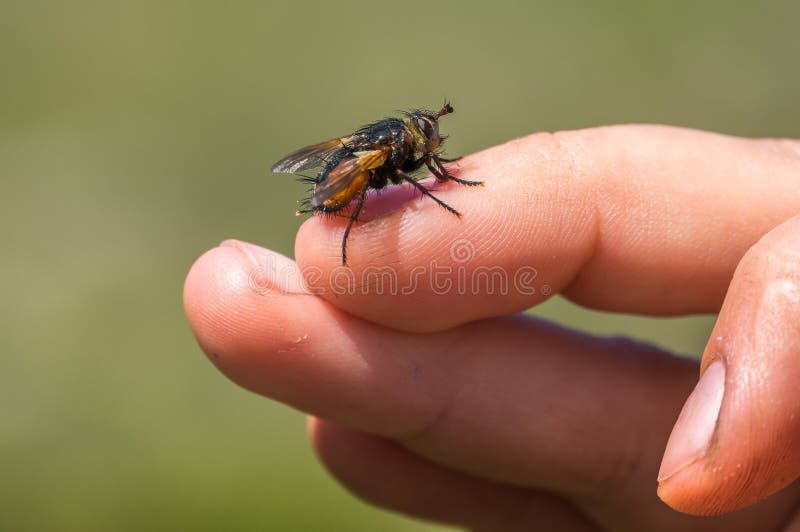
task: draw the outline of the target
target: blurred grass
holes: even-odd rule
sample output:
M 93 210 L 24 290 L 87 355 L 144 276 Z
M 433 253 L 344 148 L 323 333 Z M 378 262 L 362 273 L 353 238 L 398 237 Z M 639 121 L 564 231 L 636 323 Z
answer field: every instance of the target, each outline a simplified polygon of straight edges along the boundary
M 667 3 L 613 2 L 492 2 L 490 9 L 476 2 L 331 3 L 312 7 L 296 2 L 154 2 L 0 2 L 0 154 L 2 259 L 0 325 L 7 350 L 0 379 L 0 526 L 3 530 L 230 529 L 243 530 L 284 529 L 421 530 L 420 523 L 373 509 L 353 499 L 324 474 L 305 445 L 302 415 L 232 387 L 203 359 L 186 325 L 181 306 L 182 279 L 195 257 L 228 236 L 251 240 L 291 255 L 294 232 L 300 223 L 292 214 L 303 187 L 287 177 L 269 175 L 268 165 L 290 149 L 340 133 L 399 108 L 437 105 L 446 94 L 458 111 L 446 124 L 450 154 L 468 153 L 529 132 L 624 122 L 661 122 L 756 136 L 799 136 L 796 95 L 800 94 L 798 2 L 735 4 L 718 0 L 699 3 L 684 1 Z M 700 352 L 713 321 L 709 317 L 656 320 L 592 313 L 555 299 L 535 312 L 597 333 L 635 335 L 692 356 Z

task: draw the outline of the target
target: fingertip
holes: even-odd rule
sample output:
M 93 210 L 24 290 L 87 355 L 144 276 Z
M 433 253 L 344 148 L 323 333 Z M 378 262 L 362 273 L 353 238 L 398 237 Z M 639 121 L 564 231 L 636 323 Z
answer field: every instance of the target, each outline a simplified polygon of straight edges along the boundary
M 341 471 L 348 468 L 340 464 L 345 459 L 359 446 L 356 438 L 352 437 L 357 434 L 351 430 L 344 429 L 332 423 L 326 422 L 314 416 L 307 416 L 307 430 L 312 448 L 320 462 L 333 474 L 339 479 L 342 475 Z M 363 456 L 363 450 L 359 449 L 361 455 Z
M 742 500 L 732 497 L 730 493 L 715 493 L 715 482 L 702 472 L 703 467 L 700 463 L 698 466 L 687 467 L 665 480 L 658 482 L 657 494 L 662 501 L 675 510 L 685 514 L 699 516 L 712 516 L 721 515 L 741 507 Z
M 213 361 L 219 360 L 220 350 L 224 350 L 229 325 L 224 318 L 231 313 L 232 308 L 238 305 L 236 302 L 247 289 L 248 272 L 244 266 L 244 257 L 233 248 L 220 246 L 211 249 L 202 254 L 194 263 L 190 269 L 184 284 L 183 299 L 185 312 L 191 328 L 200 346 Z
M 183 299 L 185 311 L 191 328 L 200 346 L 214 364 L 224 371 L 237 359 L 242 359 L 259 347 L 267 349 L 272 345 L 259 340 L 265 336 L 277 345 L 282 341 L 281 328 L 281 306 L 276 304 L 284 294 L 304 294 L 305 286 L 293 261 L 268 249 L 237 240 L 226 240 L 217 247 L 207 251 L 197 259 L 190 269 L 184 285 Z M 257 326 L 248 316 L 262 316 Z M 264 319 L 264 312 L 272 312 L 272 319 Z
M 748 251 L 737 268 L 703 359 L 704 374 L 682 411 L 667 447 L 659 480 L 659 496 L 672 507 L 683 512 L 698 515 L 716 515 L 752 505 L 786 487 L 800 476 L 800 405 L 796 393 L 800 370 L 796 362 L 800 346 L 800 263 L 800 217 L 796 217 L 775 228 Z
M 312 449 L 319 460 L 324 463 L 322 452 L 324 448 L 324 429 L 323 424 L 320 419 L 312 415 L 308 415 L 306 418 L 306 432 Z

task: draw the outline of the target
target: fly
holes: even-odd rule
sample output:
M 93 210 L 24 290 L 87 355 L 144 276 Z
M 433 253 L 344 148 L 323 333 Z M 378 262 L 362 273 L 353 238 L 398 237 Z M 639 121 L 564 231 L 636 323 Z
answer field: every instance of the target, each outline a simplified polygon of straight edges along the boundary
M 356 205 L 351 214 L 342 239 L 342 264 L 347 266 L 347 242 L 349 234 L 363 207 L 367 191 L 371 189 L 381 189 L 388 185 L 407 182 L 453 215 L 460 217 L 460 212 L 434 196 L 410 174 L 426 165 L 439 182 L 451 181 L 468 186 L 482 185 L 482 182 L 461 179 L 450 174 L 444 164 L 458 159 L 442 158 L 442 148 L 445 137 L 439 134 L 438 122 L 441 117 L 453 112 L 453 108 L 448 102 L 438 112 L 418 110 L 405 112 L 401 118 L 386 118 L 364 126 L 351 134 L 302 148 L 286 156 L 272 166 L 273 173 L 295 173 L 314 168 L 321 168 L 316 176 L 306 179 L 314 185 L 305 209 L 298 210 L 297 214 L 312 213 L 336 213 L 344 209 L 355 199 Z

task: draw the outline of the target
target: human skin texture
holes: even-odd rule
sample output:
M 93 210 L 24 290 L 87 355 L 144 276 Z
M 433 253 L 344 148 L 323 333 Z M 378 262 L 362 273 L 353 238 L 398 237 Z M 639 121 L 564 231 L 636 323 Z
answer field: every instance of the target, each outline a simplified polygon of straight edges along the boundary
M 323 464 L 351 491 L 371 503 L 415 516 L 478 530 L 739 531 L 762 530 L 799 531 L 800 459 L 800 168 L 800 142 L 780 139 L 747 139 L 665 126 L 632 125 L 533 135 L 473 154 L 450 166 L 459 178 L 484 181 L 483 188 L 436 183 L 433 193 L 464 214 L 459 219 L 407 187 L 369 199 L 349 241 L 348 269 L 341 266 L 341 238 L 347 218 L 310 217 L 296 236 L 295 261 L 249 243 L 230 240 L 200 256 L 186 279 L 184 301 L 189 322 L 203 350 L 224 375 L 245 388 L 309 413 L 309 436 Z M 518 313 L 557 293 L 592 309 L 656 316 L 720 313 L 699 365 L 630 339 L 595 337 Z

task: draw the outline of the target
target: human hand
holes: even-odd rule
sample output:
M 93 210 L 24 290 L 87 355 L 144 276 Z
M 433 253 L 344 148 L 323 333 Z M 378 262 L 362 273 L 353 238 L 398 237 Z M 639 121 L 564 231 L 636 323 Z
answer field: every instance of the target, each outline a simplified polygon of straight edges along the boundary
M 310 436 L 322 461 L 350 490 L 374 504 L 424 518 L 489 530 L 799 530 L 800 462 L 800 216 L 800 155 L 800 142 L 784 140 L 750 140 L 661 126 L 620 126 L 554 134 L 537 134 L 463 158 L 458 164 L 460 178 L 485 180 L 484 189 L 442 185 L 436 195 L 465 214 L 458 220 L 427 199 L 411 202 L 405 189 L 371 199 L 349 239 L 350 270 L 341 268 L 341 238 L 346 219 L 312 217 L 300 228 L 296 244 L 297 263 L 254 245 L 231 240 L 201 256 L 189 273 L 184 294 L 187 315 L 200 345 L 222 372 L 241 386 L 310 413 Z M 593 337 L 517 313 L 542 301 L 554 292 L 590 308 L 658 316 L 721 312 L 699 367 L 695 364 L 634 341 Z

